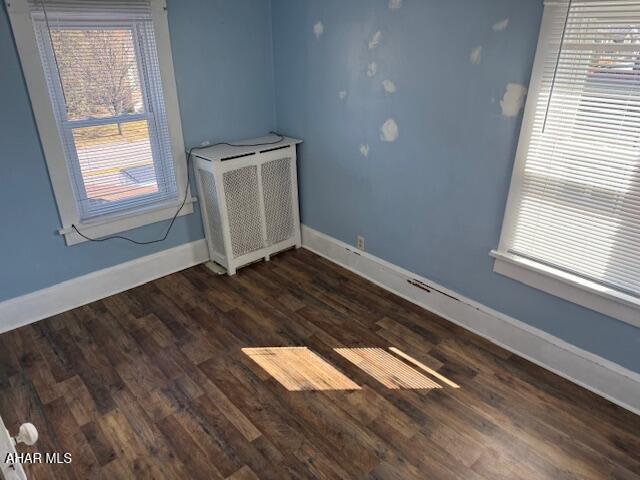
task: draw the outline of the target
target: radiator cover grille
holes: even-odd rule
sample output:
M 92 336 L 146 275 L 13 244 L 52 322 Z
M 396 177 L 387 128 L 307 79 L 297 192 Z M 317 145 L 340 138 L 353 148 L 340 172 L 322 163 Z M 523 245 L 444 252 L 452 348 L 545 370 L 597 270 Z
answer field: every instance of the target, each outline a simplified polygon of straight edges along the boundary
M 209 248 L 217 255 L 224 256 L 224 241 L 222 231 L 221 213 L 219 208 L 219 204 L 214 200 L 217 198 L 217 192 L 214 175 L 206 171 L 201 171 L 201 184 L 202 196 L 207 214 L 209 225 L 207 233 L 207 237 L 209 241 Z
M 250 166 L 230 171 L 223 174 L 226 203 L 230 228 L 232 252 L 235 259 L 243 255 L 263 248 L 265 244 L 262 232 L 262 226 L 259 195 L 257 166 Z
M 291 173 L 291 159 L 283 158 L 264 163 L 262 167 L 262 175 L 267 232 L 267 241 L 270 246 L 291 237 L 294 229 L 292 198 Z

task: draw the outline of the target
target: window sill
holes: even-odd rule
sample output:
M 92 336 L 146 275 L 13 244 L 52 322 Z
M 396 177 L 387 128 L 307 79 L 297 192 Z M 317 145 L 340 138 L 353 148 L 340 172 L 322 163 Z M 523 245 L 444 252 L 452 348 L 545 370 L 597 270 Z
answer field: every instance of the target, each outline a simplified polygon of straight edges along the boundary
M 170 219 L 174 217 L 179 204 L 170 204 L 172 205 L 158 206 L 151 207 L 143 211 L 137 211 L 128 214 L 98 219 L 94 221 L 77 224 L 78 229 L 87 236 L 93 238 L 99 238 L 124 232 L 150 224 Z M 71 226 L 59 230 L 59 234 L 64 236 L 67 246 L 70 246 L 89 241 L 76 233 Z M 192 198 L 185 203 L 178 216 L 179 217 L 193 213 L 193 203 L 198 199 Z
M 635 297 L 582 278 L 510 253 L 499 252 L 494 250 L 489 254 L 495 258 L 494 272 L 498 273 L 521 282 L 529 286 L 622 321 L 640 328 L 640 299 Z

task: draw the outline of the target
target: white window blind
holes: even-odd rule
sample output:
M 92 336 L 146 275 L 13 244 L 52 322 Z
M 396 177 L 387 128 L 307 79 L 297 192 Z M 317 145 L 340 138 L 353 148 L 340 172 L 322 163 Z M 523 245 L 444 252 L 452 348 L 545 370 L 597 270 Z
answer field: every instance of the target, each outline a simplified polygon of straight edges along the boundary
M 510 204 L 504 229 L 502 250 L 634 296 L 640 296 L 640 1 L 624 0 L 560 0 L 550 7 L 552 17 L 543 39 L 544 45 L 535 97 L 528 100 L 527 112 L 529 125 L 523 127 L 519 155 L 523 155 L 524 167 L 514 173 Z
M 108 215 L 121 214 L 161 205 L 176 203 L 178 194 L 161 81 L 149 0 L 30 0 L 29 6 L 59 132 L 80 220 L 87 221 Z

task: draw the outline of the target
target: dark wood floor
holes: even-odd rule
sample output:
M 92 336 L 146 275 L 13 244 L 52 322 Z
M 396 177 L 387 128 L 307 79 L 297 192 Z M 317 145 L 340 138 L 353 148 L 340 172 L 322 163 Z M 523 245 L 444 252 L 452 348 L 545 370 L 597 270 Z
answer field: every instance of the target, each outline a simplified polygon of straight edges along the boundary
M 27 465 L 29 478 L 120 478 L 239 479 L 360 478 L 493 480 L 572 479 L 640 479 L 640 418 L 435 316 L 302 249 L 241 270 L 236 277 L 217 277 L 201 266 L 0 336 L 0 413 L 11 430 L 27 419 L 36 424 L 41 435 L 37 451 L 72 452 L 73 462 L 68 465 Z M 243 348 L 304 346 L 341 372 L 325 373 L 312 361 L 307 367 L 328 382 L 335 380 L 356 390 L 292 391 L 286 389 L 243 351 Z M 389 388 L 414 381 L 422 370 L 417 367 L 405 376 L 393 374 L 385 385 L 337 351 L 337 347 L 397 348 L 442 376 L 425 375 L 442 388 L 407 389 Z M 291 387 L 314 388 L 305 380 L 304 365 L 292 365 Z

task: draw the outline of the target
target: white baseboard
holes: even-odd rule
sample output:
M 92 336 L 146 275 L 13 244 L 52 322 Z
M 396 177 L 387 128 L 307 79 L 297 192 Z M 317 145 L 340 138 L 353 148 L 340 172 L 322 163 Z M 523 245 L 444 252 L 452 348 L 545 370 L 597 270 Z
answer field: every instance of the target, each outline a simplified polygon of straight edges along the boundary
M 303 247 L 366 278 L 376 284 L 460 326 L 477 334 L 502 347 L 597 394 L 628 410 L 640 415 L 640 375 L 613 362 L 568 343 L 559 338 L 462 296 L 422 277 L 353 247 L 304 225 L 302 229 Z
M 135 287 L 156 279 L 207 261 L 209 257 L 206 241 L 201 239 L 127 262 L 72 279 L 44 289 L 5 301 L 0 303 L 0 333 L 5 332 L 98 300 Z

